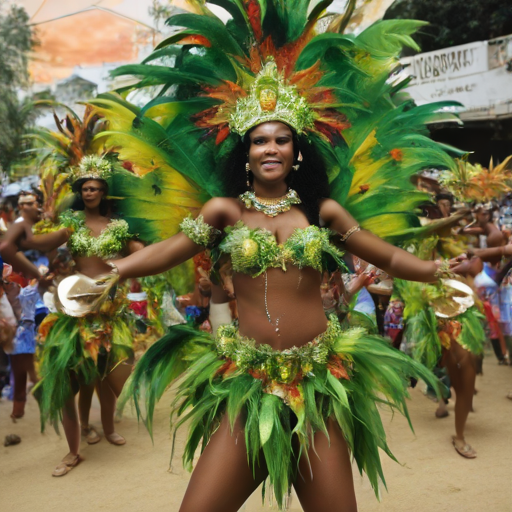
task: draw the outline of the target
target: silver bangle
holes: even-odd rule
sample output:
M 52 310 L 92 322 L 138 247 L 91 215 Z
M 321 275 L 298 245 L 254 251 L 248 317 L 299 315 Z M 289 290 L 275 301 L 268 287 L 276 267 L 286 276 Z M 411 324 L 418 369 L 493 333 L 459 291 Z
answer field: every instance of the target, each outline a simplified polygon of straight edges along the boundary
M 358 225 L 356 225 L 351 228 L 343 235 L 341 235 L 341 242 L 344 243 L 355 233 L 361 231 L 361 227 Z

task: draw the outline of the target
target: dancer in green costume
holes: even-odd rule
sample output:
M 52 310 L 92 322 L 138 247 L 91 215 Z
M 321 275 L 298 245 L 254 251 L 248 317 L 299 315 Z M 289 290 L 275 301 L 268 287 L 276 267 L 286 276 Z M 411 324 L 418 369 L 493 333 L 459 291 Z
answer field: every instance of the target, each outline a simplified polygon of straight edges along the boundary
M 133 88 L 162 85 L 162 94 L 140 109 L 114 94 L 100 96 L 93 104 L 110 124 L 98 137 L 107 148 L 114 147 L 124 166 L 139 174 L 124 182 L 126 199 L 120 203 L 127 220 L 159 237 L 173 236 L 114 263 L 117 268 L 107 282 L 162 272 L 185 261 L 207 247 L 215 259 L 231 257 L 240 328 L 222 327 L 214 337 L 176 325 L 141 358 L 127 390 L 150 431 L 155 403 L 179 376 L 180 382 L 173 408 L 174 427 L 190 425 L 183 462 L 190 468 L 197 447 L 203 452 L 196 466 L 180 511 L 237 511 L 263 480 L 265 493 L 274 494 L 279 508 L 284 509 L 293 485 L 304 510 L 354 511 L 356 506 L 351 467 L 351 454 L 376 490 L 383 478 L 378 448 L 391 455 L 377 405 L 387 405 L 406 414 L 408 376 L 434 379 L 424 367 L 358 327 L 344 332 L 335 319 L 324 317 L 320 292 L 322 270 L 339 267 L 342 254 L 333 242 L 399 278 L 430 282 L 438 280 L 439 264 L 420 260 L 380 239 L 372 231 L 391 241 L 401 241 L 421 229 L 412 209 L 426 198 L 409 183 L 410 176 L 426 166 L 452 167 L 453 162 L 445 149 L 428 139 L 423 123 L 436 116 L 443 105 L 393 104 L 401 85 L 388 82 L 403 44 L 416 47 L 410 36 L 422 23 L 405 21 L 379 22 L 357 37 L 339 34 L 343 19 L 335 19 L 328 33 L 316 34 L 316 22 L 329 3 L 240 1 L 222 1 L 233 18 L 225 25 L 201 2 L 192 3 L 199 14 L 178 14 L 167 23 L 180 28 L 142 64 L 122 67 L 114 73 L 136 75 L 142 79 Z

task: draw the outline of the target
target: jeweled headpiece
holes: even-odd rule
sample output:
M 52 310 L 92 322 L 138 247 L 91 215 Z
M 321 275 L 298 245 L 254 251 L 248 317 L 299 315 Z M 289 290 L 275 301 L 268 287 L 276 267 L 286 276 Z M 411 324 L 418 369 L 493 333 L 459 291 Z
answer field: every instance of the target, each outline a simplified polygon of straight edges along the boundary
M 193 12 L 179 12 L 165 22 L 173 31 L 142 64 L 125 65 L 111 72 L 114 77 L 128 77 L 129 85 L 123 85 L 117 93 L 102 94 L 92 101 L 96 113 L 108 123 L 108 129 L 95 135 L 92 139 L 116 155 L 123 166 L 138 175 L 115 181 L 124 189 L 114 196 L 126 196 L 133 192 L 136 199 L 119 201 L 126 219 L 133 218 L 137 232 L 148 230 L 146 238 L 167 237 L 177 232 L 182 219 L 190 213 L 196 217 L 203 203 L 211 197 L 231 195 L 233 183 L 228 178 L 234 170 L 232 165 L 246 148 L 239 138 L 260 122 L 282 121 L 300 134 L 299 143 L 309 161 L 318 160 L 318 169 L 325 169 L 330 186 L 330 196 L 344 206 L 364 227 L 396 243 L 417 233 L 419 222 L 413 211 L 427 199 L 426 195 L 415 191 L 409 177 L 425 168 L 450 169 L 454 167 L 453 159 L 442 147 L 427 139 L 424 124 L 440 118 L 454 120 L 453 114 L 442 110 L 456 105 L 449 103 L 416 107 L 399 93 L 408 82 L 400 75 L 395 75 L 403 45 L 419 50 L 411 35 L 425 23 L 409 20 L 381 20 L 357 35 L 343 33 L 354 7 L 355 1 L 347 2 L 347 12 L 334 17 L 327 27 L 325 10 L 333 0 L 219 0 L 231 18 L 226 22 L 209 9 L 210 2 L 196 0 L 183 3 Z M 125 100 L 129 91 L 144 90 L 142 97 L 153 98 L 142 109 Z M 163 215 L 157 204 L 165 205 L 170 214 Z
M 248 96 L 242 97 L 237 101 L 235 111 L 231 114 L 229 123 L 231 130 L 242 136 L 250 129 L 264 122 L 275 121 L 281 121 L 291 126 L 298 133 L 304 132 L 306 128 L 313 128 L 314 117 L 305 98 L 300 96 L 295 86 L 286 84 L 283 76 L 278 71 L 275 61 L 271 59 L 265 64 L 252 85 Z
M 78 166 L 71 171 L 71 180 L 74 184 L 78 180 L 88 179 L 93 180 L 101 180 L 106 181 L 111 176 L 112 170 L 112 165 L 108 160 L 96 155 L 90 155 L 83 157 Z

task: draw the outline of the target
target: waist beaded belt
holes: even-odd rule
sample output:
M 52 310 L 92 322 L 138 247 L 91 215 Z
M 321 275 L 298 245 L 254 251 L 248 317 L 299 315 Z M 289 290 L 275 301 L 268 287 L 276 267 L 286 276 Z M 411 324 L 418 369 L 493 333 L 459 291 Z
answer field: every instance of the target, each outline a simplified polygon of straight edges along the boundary
M 334 357 L 341 365 L 340 354 L 335 353 L 333 346 L 335 341 L 341 334 L 342 330 L 337 318 L 332 314 L 325 331 L 303 346 L 295 347 L 281 351 L 275 350 L 267 344 L 257 345 L 254 339 L 246 337 L 240 335 L 237 328 L 232 325 L 224 325 L 218 328 L 215 340 L 216 349 L 219 355 L 230 363 L 234 365 L 234 369 L 249 373 L 257 378 L 283 383 L 291 383 L 312 374 L 315 365 L 325 365 L 332 362 Z

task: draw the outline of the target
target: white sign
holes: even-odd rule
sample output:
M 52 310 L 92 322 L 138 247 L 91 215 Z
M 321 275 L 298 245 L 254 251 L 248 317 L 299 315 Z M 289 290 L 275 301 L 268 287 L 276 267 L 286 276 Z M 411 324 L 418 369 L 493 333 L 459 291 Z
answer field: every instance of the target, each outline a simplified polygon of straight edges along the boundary
M 414 56 L 411 60 L 411 72 L 416 78 L 414 83 L 418 85 L 437 82 L 481 73 L 488 69 L 488 63 L 487 42 L 477 42 L 461 46 L 448 48 L 433 52 L 424 53 Z
M 460 116 L 464 119 L 489 119 L 504 116 L 512 116 L 512 36 L 497 40 L 472 43 L 421 54 L 401 60 L 406 67 L 404 73 L 414 77 L 407 90 L 418 105 L 436 101 L 456 101 L 464 104 L 465 110 Z

